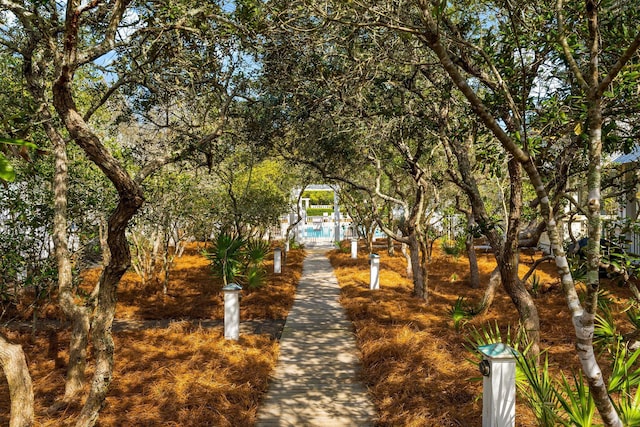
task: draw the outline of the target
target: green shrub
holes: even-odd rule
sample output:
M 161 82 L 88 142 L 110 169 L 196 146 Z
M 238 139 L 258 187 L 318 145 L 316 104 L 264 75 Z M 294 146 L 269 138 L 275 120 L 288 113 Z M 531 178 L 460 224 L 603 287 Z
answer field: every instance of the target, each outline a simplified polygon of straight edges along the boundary
M 247 264 L 244 278 L 247 284 L 250 289 L 256 289 L 263 286 L 266 275 L 266 271 L 263 266 L 264 260 L 269 252 L 270 247 L 269 242 L 261 239 L 252 239 L 247 242 L 245 252 Z
M 334 190 L 308 190 L 304 191 L 302 197 L 310 199 L 310 204 L 315 205 L 328 205 L 334 203 Z
M 441 246 L 443 251 L 447 254 L 452 256 L 457 257 L 464 253 L 466 246 L 466 236 L 462 235 L 453 240 L 444 240 Z
M 261 266 L 250 266 L 247 270 L 245 277 L 246 284 L 248 288 L 252 290 L 260 288 L 264 285 L 264 282 L 266 277 L 266 273 L 265 269 Z
M 637 306 L 637 304 L 632 304 L 625 310 L 627 317 L 636 330 L 640 330 L 640 311 Z
M 296 237 L 291 237 L 289 241 L 289 248 L 292 249 L 304 249 L 304 244 L 296 241 L 295 238 Z
M 333 208 L 310 208 L 306 210 L 306 214 L 308 217 L 311 216 L 324 216 L 324 213 L 329 213 L 327 214 L 332 215 L 334 211 L 333 212 Z
M 531 278 L 529 282 L 531 286 L 531 294 L 535 299 L 539 296 L 541 288 L 541 282 L 540 277 L 536 274 L 534 273 Z
M 335 244 L 338 250 L 342 253 L 350 253 L 351 249 L 351 242 L 347 240 L 343 240 L 339 242 L 335 242 Z

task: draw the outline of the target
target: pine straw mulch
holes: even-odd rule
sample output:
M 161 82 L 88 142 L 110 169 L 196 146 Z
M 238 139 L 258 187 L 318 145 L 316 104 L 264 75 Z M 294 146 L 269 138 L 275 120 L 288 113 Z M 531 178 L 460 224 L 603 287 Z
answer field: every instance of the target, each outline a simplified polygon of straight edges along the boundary
M 468 260 L 464 257 L 455 258 L 435 249 L 429 268 L 429 304 L 412 296 L 412 282 L 406 278 L 404 257 L 397 250 L 395 258 L 381 252 L 380 290 L 369 291 L 369 260 L 362 251 L 356 260 L 334 249 L 329 255 L 342 289 L 341 301 L 354 323 L 363 362 L 363 378 L 370 391 L 379 416 L 378 426 L 480 426 L 482 410 L 482 382 L 473 380 L 481 378 L 473 355 L 465 346 L 470 328 L 499 324 L 503 333 L 510 324 L 512 335 L 517 327 L 517 310 L 502 288 L 497 290 L 496 298 L 488 314 L 472 318 L 459 332 L 455 330 L 449 310 L 461 295 L 470 305 L 478 305 L 485 289 L 471 289 L 468 283 Z M 548 351 L 552 372 L 559 376 L 559 367 L 570 375 L 570 370 L 580 368 L 573 347 L 573 331 L 554 264 L 545 261 L 537 272 L 541 285 L 536 302 L 541 320 L 542 348 Z M 625 315 L 620 313 L 630 295 L 627 289 L 610 284 L 605 286 L 617 304 L 612 307 L 621 325 Z M 482 284 L 486 284 L 496 264 L 492 254 L 478 253 Z M 535 420 L 527 407 L 518 399 L 516 426 L 536 426 Z M 533 260 L 542 254 L 521 255 L 520 275 L 526 273 Z
M 222 284 L 212 277 L 208 261 L 200 255 L 201 246 L 193 245 L 177 260 L 171 278 L 168 295 L 163 295 L 160 284 L 155 282 L 142 287 L 136 274 L 127 273 L 120 284 L 117 318 L 141 321 L 151 319 L 170 320 L 166 328 L 137 329 L 113 331 L 116 349 L 114 378 L 98 426 L 248 426 L 254 424 L 259 402 L 266 390 L 268 378 L 275 366 L 278 350 L 277 343 L 270 334 L 242 334 L 238 342 L 225 340 L 221 328 L 201 328 L 198 319 L 223 319 L 223 298 L 220 291 Z M 69 330 L 41 329 L 34 332 L 6 331 L 11 340 L 23 344 L 34 385 L 36 404 L 36 426 L 71 426 L 81 407 L 72 406 L 50 416 L 46 411 L 63 393 L 69 338 Z M 262 289 L 251 292 L 244 291 L 241 300 L 241 319 L 271 322 L 285 318 L 292 304 L 302 268 L 303 251 L 291 250 L 282 275 L 267 274 L 267 283 Z M 6 382 L 0 373 L 0 425 L 8 425 L 9 397 Z M 60 319 L 60 314 L 52 303 L 42 309 L 38 316 L 50 319 Z M 85 272 L 84 281 L 96 280 L 99 271 Z M 273 272 L 272 259 L 266 266 L 268 271 Z

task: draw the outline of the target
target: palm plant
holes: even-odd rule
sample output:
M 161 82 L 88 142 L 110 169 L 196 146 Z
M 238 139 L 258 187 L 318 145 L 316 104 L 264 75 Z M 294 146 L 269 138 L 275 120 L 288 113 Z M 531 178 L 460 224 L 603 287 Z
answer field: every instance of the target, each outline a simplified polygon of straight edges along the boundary
M 470 329 L 466 347 L 474 352 L 479 347 L 484 345 L 496 343 L 504 343 L 518 350 L 520 343 L 523 338 L 523 333 L 518 333 L 512 336 L 510 324 L 507 328 L 506 333 L 503 335 L 496 320 L 493 326 L 488 324 L 478 329 L 474 327 Z
M 557 409 L 559 405 L 558 396 L 555 389 L 555 385 L 549 373 L 548 360 L 548 355 L 545 353 L 544 363 L 540 366 L 535 359 L 524 355 L 517 358 L 517 366 L 525 381 L 517 381 L 516 383 L 518 390 L 534 414 L 540 426 L 555 426 L 559 419 L 557 413 Z
M 262 264 L 267 255 L 269 251 L 269 242 L 261 239 L 251 239 L 246 242 L 244 253 L 245 257 L 246 255 L 248 265 L 258 265 Z
M 448 312 L 452 319 L 454 324 L 454 327 L 458 332 L 465 321 L 472 316 L 471 312 L 466 306 L 464 299 L 464 297 L 459 297 L 454 305 L 450 308 Z
M 222 278 L 225 286 L 233 281 L 242 271 L 243 264 L 242 260 L 243 256 L 242 249 L 245 244 L 245 240 L 237 237 L 233 237 L 225 233 L 220 233 L 214 241 L 209 252 L 205 252 L 205 256 L 211 261 L 212 269 L 215 275 Z
M 636 330 L 640 330 L 640 311 L 637 306 L 637 303 L 632 303 L 625 311 L 628 319 L 635 328 Z
M 267 241 L 258 239 L 252 239 L 247 242 L 244 253 L 246 260 L 246 264 L 244 276 L 246 283 L 250 289 L 255 289 L 259 288 L 264 284 L 264 280 L 266 276 L 266 272 L 263 266 L 263 263 L 269 251 L 269 244 Z
M 629 387 L 638 387 L 640 384 L 640 368 L 633 369 L 640 354 L 640 348 L 629 354 L 626 345 L 619 341 L 617 341 L 612 365 L 612 369 L 608 384 L 609 391 L 610 393 L 627 391 Z
M 475 364 L 479 363 L 482 357 L 478 351 L 478 348 L 489 344 L 500 343 L 506 344 L 518 351 L 525 337 L 524 333 L 519 331 L 517 334 L 512 335 L 511 328 L 512 327 L 508 326 L 505 334 L 502 333 L 496 320 L 493 326 L 491 324 L 487 324 L 480 328 L 473 327 L 468 330 L 469 335 L 466 339 L 465 347 L 469 353 L 474 357 L 466 359 L 471 363 Z M 520 370 L 516 365 L 516 383 L 526 381 Z
M 257 239 L 246 240 L 238 237 L 234 237 L 228 234 L 222 233 L 216 237 L 209 251 L 203 254 L 211 261 L 212 269 L 215 275 L 223 279 L 224 286 L 232 282 L 237 281 L 247 285 L 251 289 L 256 289 L 263 285 L 266 274 L 263 265 L 265 259 L 269 251 L 269 243 L 263 240 Z
M 539 296 L 541 287 L 541 282 L 540 277 L 536 274 L 534 273 L 530 280 L 531 288 L 531 292 L 532 296 L 537 298 Z
M 595 319 L 593 340 L 594 346 L 598 347 L 601 351 L 605 350 L 609 345 L 615 342 L 618 338 L 618 334 L 615 322 L 608 306 L 602 306 L 601 314 L 596 314 Z
M 591 395 L 588 387 L 583 380 L 582 374 L 573 374 L 574 386 L 571 385 L 563 373 L 560 391 L 556 391 L 557 400 L 566 413 L 567 419 L 559 418 L 559 422 L 566 426 L 589 427 L 593 425 L 593 418 L 595 410 L 595 403 Z
M 618 402 L 614 401 L 614 405 L 624 425 L 628 427 L 636 427 L 640 426 L 640 388 L 637 388 L 632 396 L 631 390 L 628 390 L 623 394 Z
M 249 289 L 257 289 L 263 286 L 266 276 L 266 272 L 262 266 L 249 266 L 244 276 L 244 278 Z

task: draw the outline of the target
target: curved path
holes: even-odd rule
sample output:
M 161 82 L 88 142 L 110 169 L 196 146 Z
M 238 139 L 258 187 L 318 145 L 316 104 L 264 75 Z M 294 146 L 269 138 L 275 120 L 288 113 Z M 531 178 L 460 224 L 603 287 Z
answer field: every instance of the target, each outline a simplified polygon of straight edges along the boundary
M 322 249 L 309 250 L 303 265 L 303 271 L 293 306 L 289 313 L 281 337 L 278 363 L 267 394 L 258 414 L 257 427 L 284 426 L 318 426 L 327 427 L 350 426 L 372 426 L 375 419 L 376 411 L 365 388 L 358 380 L 359 363 L 352 323 L 348 320 L 342 307 L 338 301 L 340 290 L 332 268 Z

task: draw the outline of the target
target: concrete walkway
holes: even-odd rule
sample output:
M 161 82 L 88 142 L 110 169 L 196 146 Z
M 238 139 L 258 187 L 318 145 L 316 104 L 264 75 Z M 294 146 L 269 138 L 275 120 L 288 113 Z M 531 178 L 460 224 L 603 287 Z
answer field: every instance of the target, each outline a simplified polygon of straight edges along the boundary
M 302 275 L 294 303 L 285 324 L 280 343 L 280 354 L 274 376 L 271 380 L 269 391 L 258 414 L 257 427 L 278 426 L 318 426 L 327 427 L 350 426 L 372 426 L 376 412 L 365 388 L 358 380 L 359 364 L 353 328 L 338 300 L 340 289 L 328 259 L 324 255 L 325 249 L 311 249 L 304 262 Z

